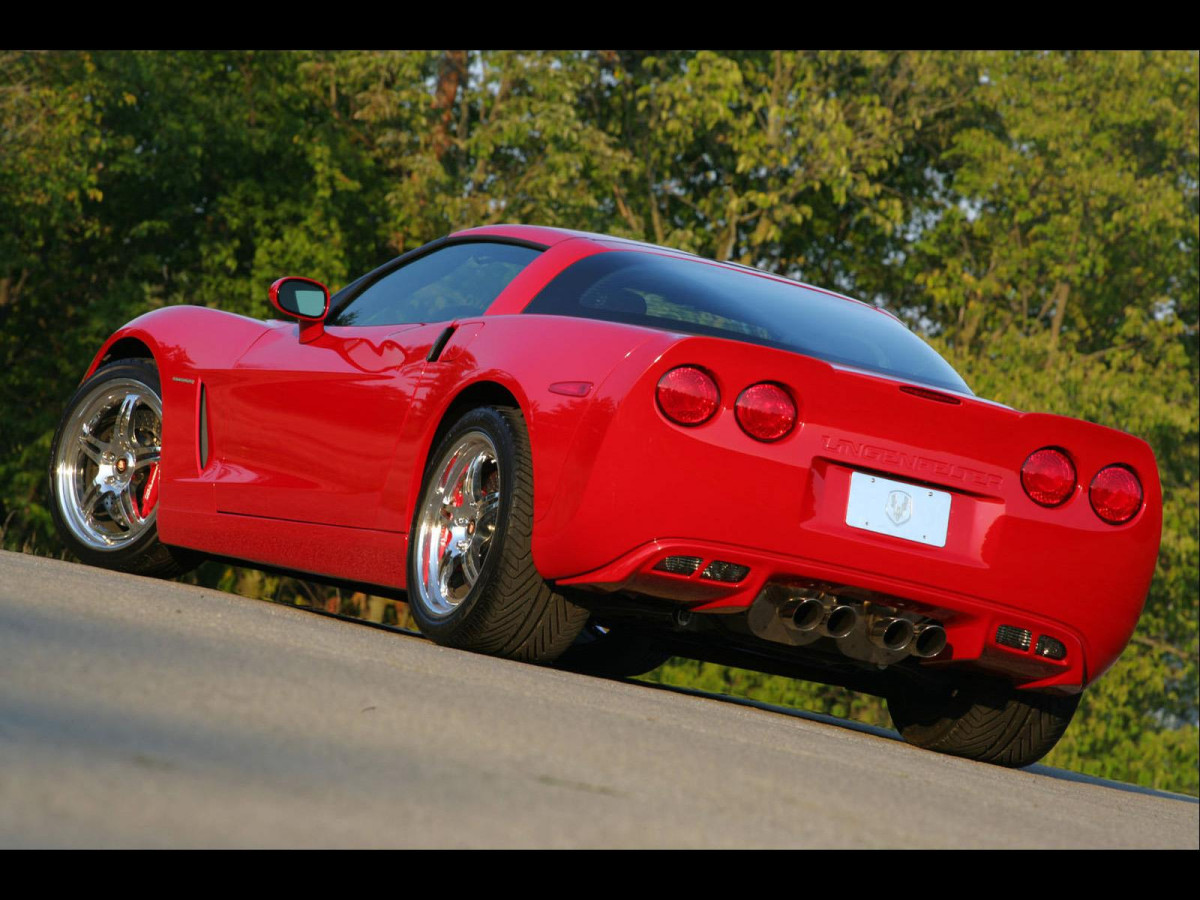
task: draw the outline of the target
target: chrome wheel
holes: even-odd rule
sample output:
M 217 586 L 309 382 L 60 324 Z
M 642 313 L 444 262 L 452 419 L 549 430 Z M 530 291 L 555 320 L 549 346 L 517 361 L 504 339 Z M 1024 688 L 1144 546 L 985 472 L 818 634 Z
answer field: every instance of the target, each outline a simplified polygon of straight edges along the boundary
M 61 427 L 52 469 L 58 507 L 63 521 L 74 537 L 91 550 L 116 551 L 134 543 L 152 528 L 155 518 L 158 466 L 161 452 L 162 404 L 159 395 L 147 385 L 130 378 L 116 378 L 101 382 L 81 398 Z
M 497 531 L 502 487 L 496 447 L 491 438 L 480 431 L 470 431 L 462 436 L 439 461 L 427 486 L 417 521 L 416 548 L 417 580 L 416 589 L 426 610 L 434 616 L 444 617 L 452 614 L 467 597 L 478 581 Z

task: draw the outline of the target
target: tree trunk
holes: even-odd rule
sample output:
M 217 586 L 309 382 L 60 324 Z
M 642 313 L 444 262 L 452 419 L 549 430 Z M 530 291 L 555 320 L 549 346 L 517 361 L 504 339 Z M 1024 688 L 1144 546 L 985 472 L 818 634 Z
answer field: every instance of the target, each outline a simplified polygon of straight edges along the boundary
M 432 109 L 442 112 L 434 126 L 432 140 L 432 148 L 435 155 L 440 161 L 450 143 L 450 127 L 453 120 L 453 108 L 460 84 L 465 81 L 466 69 L 466 51 L 446 51 L 440 64 Z

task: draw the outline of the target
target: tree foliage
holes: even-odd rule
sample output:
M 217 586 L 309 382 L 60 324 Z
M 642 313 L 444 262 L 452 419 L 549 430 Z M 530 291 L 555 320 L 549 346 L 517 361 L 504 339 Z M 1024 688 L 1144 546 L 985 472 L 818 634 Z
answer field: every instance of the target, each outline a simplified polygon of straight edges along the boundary
M 1165 498 L 1162 552 L 1144 616 L 1122 661 L 1086 695 L 1076 722 L 1049 762 L 1154 786 L 1197 793 L 1198 398 L 1197 383 L 1198 59 L 1193 52 L 558 52 L 237 52 L 0 53 L 0 519 L 4 546 L 59 553 L 46 510 L 44 467 L 60 406 L 105 335 L 135 314 L 166 304 L 195 302 L 258 317 L 267 314 L 266 285 L 283 273 L 310 274 L 336 287 L 398 253 L 461 227 L 512 220 L 615 233 L 730 259 L 843 290 L 889 308 L 934 342 L 980 394 L 1022 408 L 1077 416 L 1132 432 L 1150 441 L 1158 457 Z M 652 676 L 885 724 L 881 704 L 852 692 L 677 660 Z M 200 575 L 214 585 L 403 621 L 396 605 L 212 566 Z

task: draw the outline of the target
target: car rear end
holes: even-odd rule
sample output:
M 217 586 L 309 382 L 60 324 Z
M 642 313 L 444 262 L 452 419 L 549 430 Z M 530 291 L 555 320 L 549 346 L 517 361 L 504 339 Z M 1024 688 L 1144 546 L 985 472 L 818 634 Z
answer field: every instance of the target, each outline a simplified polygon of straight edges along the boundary
M 967 666 L 1033 689 L 1076 692 L 1113 664 L 1133 633 L 1153 575 L 1161 528 L 1161 492 L 1154 457 L 1147 443 L 1122 432 L 1066 417 L 1012 410 L 944 384 L 929 384 L 741 339 L 675 332 L 641 347 L 599 389 L 590 424 L 581 429 L 550 509 L 535 526 L 534 554 L 544 577 L 591 591 L 666 600 L 697 614 L 736 616 L 754 636 L 800 658 L 820 636 L 860 664 L 878 667 L 916 658 L 923 667 Z M 846 635 L 828 617 L 845 606 L 855 619 Z

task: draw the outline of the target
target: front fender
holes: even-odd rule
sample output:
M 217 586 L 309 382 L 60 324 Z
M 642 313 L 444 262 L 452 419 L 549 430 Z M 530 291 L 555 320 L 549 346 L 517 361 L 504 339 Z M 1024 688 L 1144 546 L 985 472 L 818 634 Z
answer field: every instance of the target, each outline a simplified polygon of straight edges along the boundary
M 128 339 L 138 340 L 149 348 L 164 380 L 180 371 L 228 367 L 251 343 L 262 335 L 269 326 L 262 321 L 206 307 L 186 306 L 169 306 L 143 314 L 120 328 L 107 339 L 94 357 L 85 374 L 85 379 L 91 376 L 105 360 L 118 342 Z

